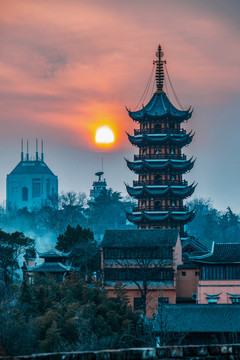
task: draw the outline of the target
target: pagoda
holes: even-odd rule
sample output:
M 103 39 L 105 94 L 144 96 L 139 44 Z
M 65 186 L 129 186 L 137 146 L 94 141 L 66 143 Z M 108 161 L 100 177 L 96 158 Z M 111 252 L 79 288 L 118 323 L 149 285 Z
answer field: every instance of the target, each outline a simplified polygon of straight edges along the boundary
M 128 168 L 138 175 L 138 180 L 133 182 L 133 187 L 126 185 L 127 191 L 129 195 L 137 199 L 138 204 L 127 216 L 128 220 L 138 225 L 138 229 L 171 228 L 178 228 L 182 238 L 184 238 L 184 225 L 193 219 L 194 212 L 188 210 L 184 204 L 184 200 L 192 195 L 196 185 L 194 184 L 188 185 L 187 181 L 183 179 L 183 175 L 191 170 L 194 164 L 193 158 L 187 159 L 186 155 L 182 154 L 182 147 L 190 144 L 194 135 L 181 128 L 181 124 L 191 118 L 192 112 L 191 107 L 185 111 L 177 109 L 170 101 L 163 90 L 164 78 L 164 65 L 166 61 L 162 60 L 163 55 L 160 44 L 156 53 L 157 59 L 153 62 L 156 66 L 155 72 L 157 89 L 146 106 L 143 105 L 141 109 L 136 111 L 127 110 L 131 119 L 140 125 L 139 129 L 134 130 L 134 135 L 127 134 L 130 142 L 139 149 L 138 155 L 134 155 L 134 162 L 126 160 Z

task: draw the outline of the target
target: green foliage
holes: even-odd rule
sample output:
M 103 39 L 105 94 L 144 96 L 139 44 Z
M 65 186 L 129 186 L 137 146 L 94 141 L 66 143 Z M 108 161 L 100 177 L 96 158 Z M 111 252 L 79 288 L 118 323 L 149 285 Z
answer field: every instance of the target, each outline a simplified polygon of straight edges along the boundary
M 234 214 L 229 206 L 225 212 L 217 211 L 213 206 L 210 200 L 208 200 L 201 198 L 199 199 L 195 199 L 188 203 L 188 206 L 196 211 L 195 217 L 192 222 L 188 224 L 187 229 L 190 235 L 192 235 L 199 239 L 200 242 L 204 244 L 207 248 L 211 249 L 212 243 L 213 241 L 218 242 L 240 242 L 240 217 L 238 214 Z
M 116 348 L 126 346 L 138 346 L 138 317 L 126 303 L 121 301 L 121 297 L 109 299 L 102 288 L 97 284 L 89 286 L 75 274 L 61 283 L 57 283 L 50 277 L 38 279 L 37 286 L 27 285 L 24 281 L 15 297 L 15 301 L 7 304 L 2 304 L 0 311 L 0 344 L 5 354 L 9 356 L 33 353 L 73 350 L 84 350 L 108 348 Z
M 111 189 L 104 189 L 99 196 L 95 198 L 95 200 L 88 203 L 89 207 L 87 211 L 89 218 L 89 226 L 98 237 L 104 234 L 105 230 L 110 229 L 122 229 L 126 227 L 126 219 L 125 210 L 129 210 L 132 206 L 132 202 L 127 198 L 124 202 L 120 192 L 114 191 L 110 188 Z
M 61 251 L 67 252 L 71 252 L 69 259 L 70 259 L 72 266 L 77 267 L 82 275 L 91 275 L 93 271 L 100 271 L 100 249 L 94 239 L 93 233 L 88 229 L 83 229 L 78 225 L 76 228 L 68 226 L 65 233 L 58 236 L 56 248 Z
M 34 240 L 24 236 L 24 234 L 20 232 L 15 232 L 10 234 L 0 230 L 0 267 L 3 271 L 4 279 L 6 283 L 13 283 L 14 277 L 18 276 L 16 272 L 19 268 L 19 264 L 18 262 L 19 256 L 24 254 L 28 249 L 32 249 L 34 246 Z

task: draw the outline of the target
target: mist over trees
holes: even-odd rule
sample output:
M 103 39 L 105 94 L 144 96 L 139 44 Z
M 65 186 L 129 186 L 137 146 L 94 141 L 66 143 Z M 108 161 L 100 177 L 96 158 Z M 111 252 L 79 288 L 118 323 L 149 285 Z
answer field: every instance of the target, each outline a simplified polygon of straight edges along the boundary
M 219 211 L 213 207 L 211 200 L 202 198 L 198 199 L 196 198 L 188 203 L 189 208 L 195 210 L 195 216 L 192 222 L 187 225 L 187 230 L 189 234 L 196 237 L 202 243 L 210 249 L 211 249 L 213 241 L 218 242 L 240 242 L 240 214 L 234 214 L 230 207 L 227 208 L 226 211 Z
M 48 205 L 38 210 L 29 211 L 27 208 L 19 209 L 12 209 L 6 212 L 1 208 L 0 215 L 0 228 L 8 232 L 22 232 L 27 236 L 32 237 L 36 239 L 36 248 L 42 251 L 50 247 L 54 247 L 59 234 L 63 234 L 66 230 L 68 226 L 75 227 L 79 225 L 83 228 L 90 228 L 94 233 L 95 238 L 100 241 L 106 229 L 121 229 L 126 228 L 126 220 L 125 211 L 129 211 L 133 205 L 133 201 L 127 198 L 123 198 L 119 192 L 114 191 L 110 188 L 102 192 L 100 196 L 93 201 L 91 200 L 87 201 L 87 197 L 84 193 L 71 191 L 63 193 L 57 198 L 49 198 Z

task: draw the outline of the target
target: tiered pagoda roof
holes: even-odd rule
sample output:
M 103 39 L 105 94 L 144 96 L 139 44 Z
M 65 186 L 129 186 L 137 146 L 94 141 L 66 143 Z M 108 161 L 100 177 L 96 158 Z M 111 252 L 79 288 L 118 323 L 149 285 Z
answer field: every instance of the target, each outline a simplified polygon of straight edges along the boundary
M 195 160 L 192 156 L 189 160 L 185 160 L 165 159 L 144 159 L 132 162 L 126 159 L 127 164 L 128 168 L 138 174 L 143 171 L 147 171 L 151 170 L 161 171 L 170 169 L 172 170 L 176 170 L 181 174 L 185 173 L 189 171 L 193 168 Z
M 149 146 L 157 144 L 158 145 L 168 144 L 181 146 L 182 147 L 190 144 L 194 135 L 191 131 L 190 133 L 186 134 L 170 134 L 172 133 L 166 134 L 148 134 L 144 133 L 139 135 L 133 136 L 127 133 L 129 141 L 134 145 L 139 146 L 144 146 L 149 145 Z
M 142 211 L 140 212 L 126 213 L 127 219 L 135 224 L 144 223 L 144 221 L 151 222 L 164 222 L 167 220 L 172 220 L 179 223 L 184 224 L 188 223 L 189 222 L 193 219 L 194 215 L 194 211 Z
M 164 91 L 159 92 L 157 91 L 153 96 L 147 105 L 142 107 L 142 109 L 133 112 L 127 109 L 130 117 L 135 121 L 141 122 L 146 120 L 146 117 L 148 120 L 153 119 L 157 119 L 162 118 L 176 120 L 179 122 L 187 121 L 191 117 L 193 110 L 191 110 L 191 107 L 185 111 L 178 110 L 170 101 Z
M 197 185 L 193 183 L 189 186 L 174 186 L 170 185 L 166 186 L 158 186 L 154 185 L 152 186 L 148 186 L 144 184 L 141 186 L 135 187 L 131 187 L 127 185 L 126 186 L 128 194 L 136 198 L 143 196 L 144 194 L 152 196 L 159 196 L 171 194 L 175 195 L 181 198 L 186 198 L 192 195 Z
M 181 123 L 191 118 L 193 110 L 190 108 L 186 110 L 179 110 L 173 105 L 166 94 L 163 90 L 164 74 L 163 68 L 166 61 L 162 60 L 163 55 L 160 45 L 156 54 L 157 58 L 154 62 L 156 65 L 156 80 L 157 90 L 148 103 L 139 110 L 135 111 L 131 111 L 127 109 L 129 115 L 132 119 L 140 124 L 140 128 L 135 130 L 133 135 L 127 134 L 128 138 L 131 143 L 139 148 L 139 154 L 134 156 L 134 162 L 126 160 L 128 168 L 138 175 L 138 181 L 134 181 L 133 187 L 126 185 L 127 193 L 138 200 L 138 207 L 134 207 L 132 212 L 127 214 L 128 220 L 138 225 L 139 228 L 178 228 L 182 237 L 184 233 L 184 224 L 192 220 L 195 211 L 189 211 L 183 204 L 183 200 L 192 195 L 196 186 L 194 183 L 188 186 L 186 181 L 182 179 L 182 175 L 192 169 L 195 161 L 192 157 L 187 161 L 186 156 L 181 153 L 182 147 L 189 145 L 193 138 L 194 134 L 181 128 Z

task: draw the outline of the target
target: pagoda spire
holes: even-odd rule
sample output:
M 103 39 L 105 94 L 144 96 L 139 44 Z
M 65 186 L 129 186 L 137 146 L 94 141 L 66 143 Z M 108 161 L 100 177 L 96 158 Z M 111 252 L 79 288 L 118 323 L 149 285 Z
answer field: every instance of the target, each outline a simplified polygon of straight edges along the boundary
M 156 53 L 157 60 L 154 60 L 154 64 L 156 64 L 156 72 L 155 76 L 156 80 L 157 92 L 163 92 L 164 76 L 163 64 L 167 62 L 164 60 L 162 60 L 163 55 L 164 57 L 164 52 L 163 54 L 160 44 L 158 47 L 158 51 Z

